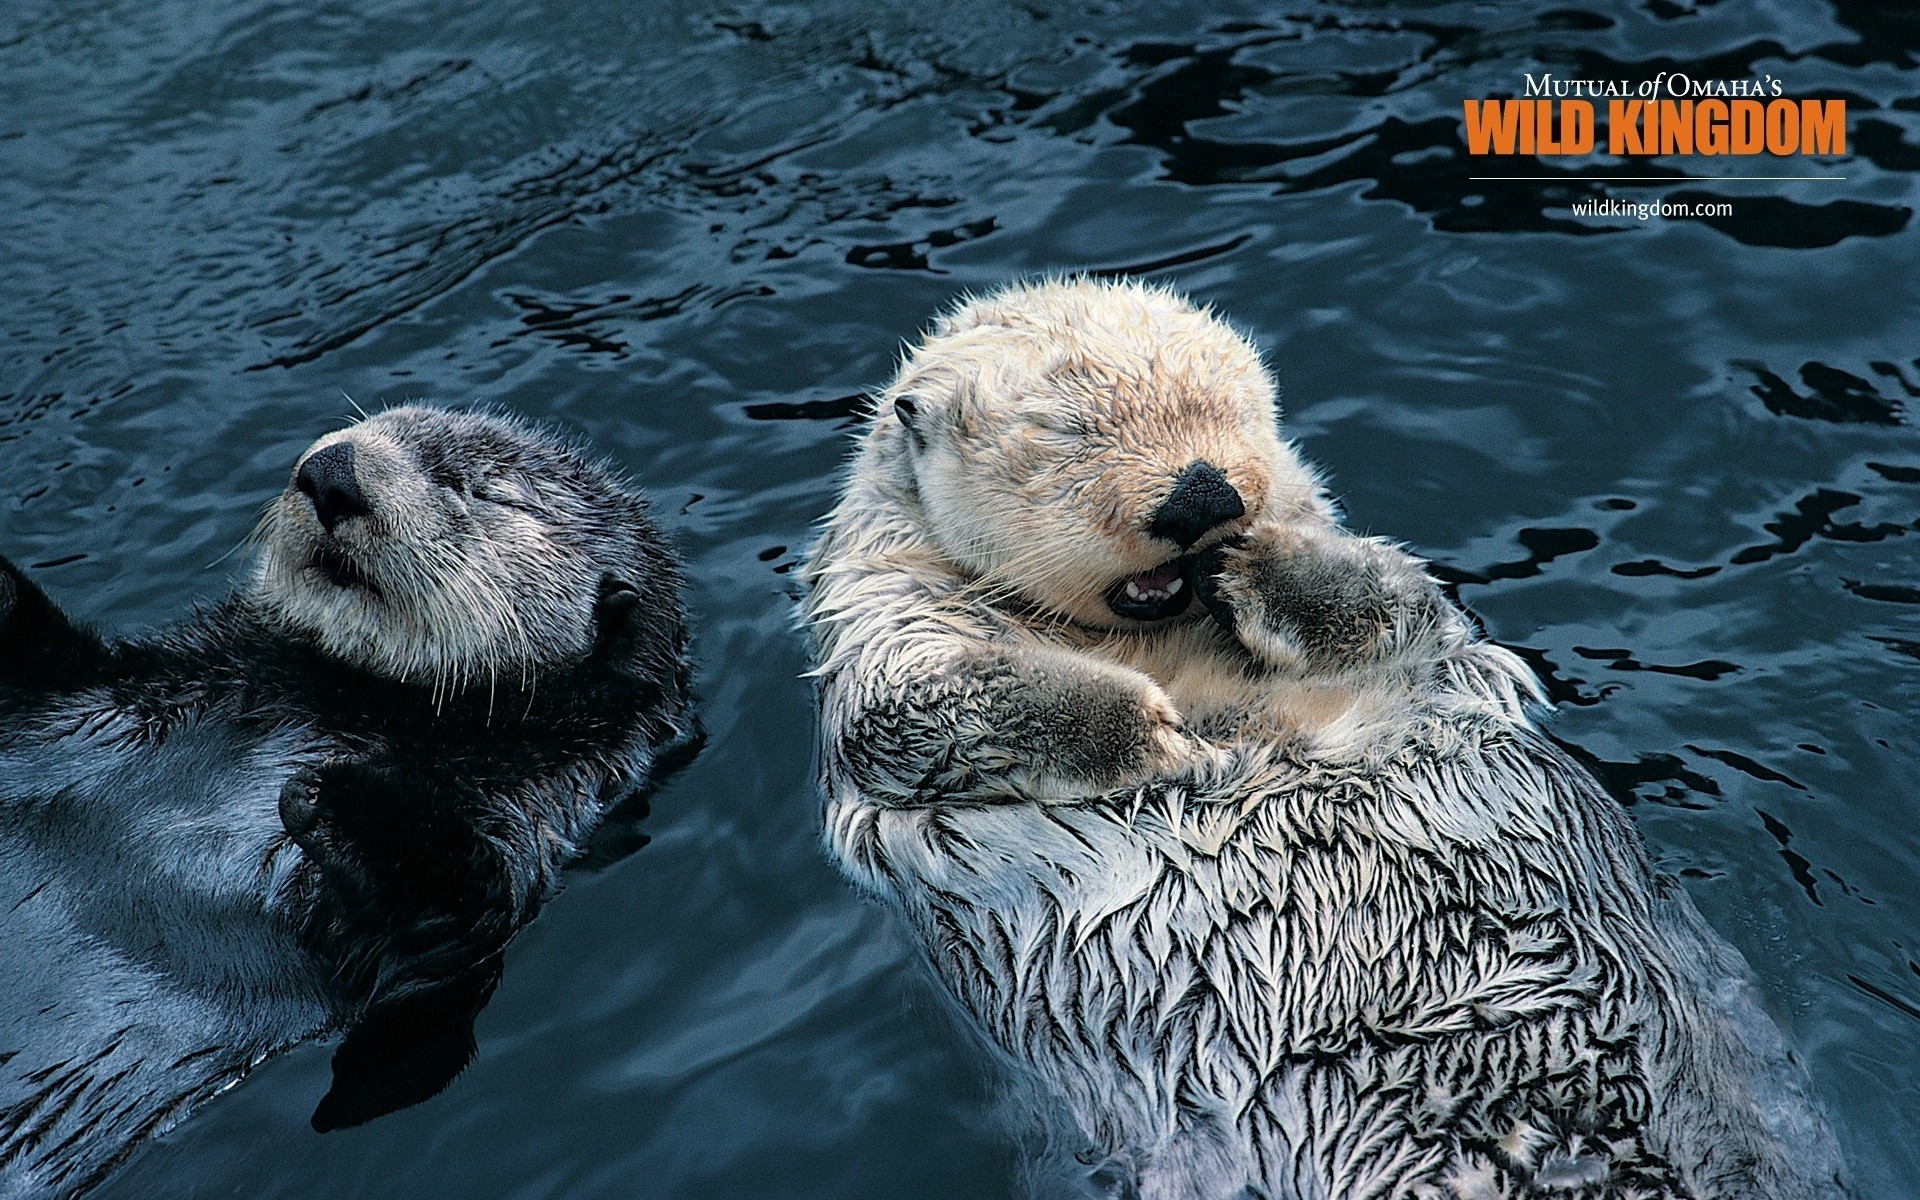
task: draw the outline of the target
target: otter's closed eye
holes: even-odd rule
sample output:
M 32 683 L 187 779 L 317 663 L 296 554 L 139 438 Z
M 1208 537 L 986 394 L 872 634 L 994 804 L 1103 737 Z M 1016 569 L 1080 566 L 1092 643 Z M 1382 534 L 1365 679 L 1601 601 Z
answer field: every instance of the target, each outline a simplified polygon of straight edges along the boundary
M 420 470 L 428 482 L 441 490 L 462 495 L 467 494 L 469 490 L 468 480 L 457 469 L 435 458 L 424 458 L 420 458 Z
M 1028 414 L 1027 420 L 1030 425 L 1041 431 L 1067 438 L 1085 437 L 1090 431 L 1085 421 L 1077 414 L 1062 411 L 1044 410 Z
M 473 493 L 477 499 L 499 506 L 533 512 L 541 511 L 543 507 L 540 494 L 531 479 L 521 474 L 512 474 L 492 477 L 479 482 Z

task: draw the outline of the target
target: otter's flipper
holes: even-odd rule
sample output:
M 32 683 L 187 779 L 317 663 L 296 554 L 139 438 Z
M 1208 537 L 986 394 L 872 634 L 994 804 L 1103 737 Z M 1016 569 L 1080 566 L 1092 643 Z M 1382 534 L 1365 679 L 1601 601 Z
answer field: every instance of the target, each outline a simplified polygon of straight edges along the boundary
M 111 656 L 109 648 L 99 636 L 73 622 L 52 600 L 13 563 L 0 555 L 0 684 L 39 690 L 64 690 L 86 686 L 103 675 Z
M 1441 622 L 1447 607 L 1438 587 L 1413 557 L 1385 543 L 1352 535 L 1336 527 L 1276 525 L 1255 529 L 1249 536 L 1213 547 L 1196 559 L 1192 572 L 1195 591 L 1212 616 L 1266 666 L 1332 671 L 1383 661 L 1419 642 Z
M 279 805 L 284 826 L 318 871 L 317 896 L 307 924 L 308 941 L 332 965 L 341 984 L 365 998 L 365 1007 L 334 1056 L 334 1084 L 312 1116 L 318 1131 L 349 1127 L 428 1099 L 446 1087 L 474 1055 L 473 1023 L 500 979 L 500 951 L 537 904 L 514 868 L 477 829 L 469 795 L 448 779 L 444 763 L 407 768 L 338 761 L 299 772 L 283 788 Z
M 311 1115 L 312 1128 L 321 1133 L 354 1126 L 429 1099 L 442 1091 L 469 1065 L 476 1051 L 473 1023 L 490 998 L 501 977 L 500 960 L 496 955 L 454 979 L 373 1007 L 352 1027 L 332 1058 L 333 1084 Z

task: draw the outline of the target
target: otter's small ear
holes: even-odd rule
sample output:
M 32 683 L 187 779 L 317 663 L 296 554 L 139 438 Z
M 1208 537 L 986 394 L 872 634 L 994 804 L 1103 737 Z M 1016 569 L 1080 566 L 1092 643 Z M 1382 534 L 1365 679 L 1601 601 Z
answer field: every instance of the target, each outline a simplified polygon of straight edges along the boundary
M 922 410 L 921 403 L 912 397 L 903 396 L 896 399 L 893 404 L 894 414 L 908 433 L 911 445 L 916 450 L 924 450 L 927 444 L 926 433 L 927 419 Z
M 609 571 L 602 577 L 594 610 L 595 628 L 595 654 L 604 654 L 625 641 L 641 600 L 640 592 L 636 586 Z

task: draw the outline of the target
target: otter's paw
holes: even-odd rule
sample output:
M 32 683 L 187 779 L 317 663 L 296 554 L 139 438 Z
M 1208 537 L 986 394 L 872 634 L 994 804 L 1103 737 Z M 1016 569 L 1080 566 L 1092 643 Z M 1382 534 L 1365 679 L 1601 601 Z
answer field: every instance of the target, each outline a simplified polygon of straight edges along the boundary
M 340 901 L 354 906 L 376 904 L 377 881 L 330 809 L 342 794 L 337 780 L 331 779 L 326 768 L 304 767 L 283 784 L 278 803 L 279 817 L 288 835 L 318 869 Z
M 1193 593 L 1216 622 L 1229 633 L 1235 633 L 1238 622 L 1235 612 L 1235 596 L 1231 589 L 1223 585 L 1223 577 L 1231 570 L 1229 555 L 1246 544 L 1247 538 L 1239 537 L 1224 541 L 1197 555 L 1189 569 L 1189 580 Z
M 1267 666 L 1335 670 L 1378 661 L 1406 645 L 1410 638 L 1437 625 L 1442 608 L 1437 587 L 1414 559 L 1395 548 L 1330 527 L 1275 526 L 1257 530 L 1247 538 L 1210 549 L 1195 560 L 1192 585 L 1211 616 Z
M 1138 672 L 1072 656 L 1035 653 L 1023 656 L 1018 664 L 1022 687 L 1013 705 L 1014 727 L 1023 730 L 1020 748 L 1033 772 L 1038 790 L 1062 790 L 1075 795 L 1121 786 L 1175 769 L 1192 756 L 1194 741 L 1184 730 L 1180 715 L 1164 691 Z
M 319 804 L 322 783 L 318 773 L 311 768 L 303 768 L 287 781 L 283 787 L 278 802 L 279 815 L 286 832 L 297 842 L 312 836 L 319 823 L 320 815 Z

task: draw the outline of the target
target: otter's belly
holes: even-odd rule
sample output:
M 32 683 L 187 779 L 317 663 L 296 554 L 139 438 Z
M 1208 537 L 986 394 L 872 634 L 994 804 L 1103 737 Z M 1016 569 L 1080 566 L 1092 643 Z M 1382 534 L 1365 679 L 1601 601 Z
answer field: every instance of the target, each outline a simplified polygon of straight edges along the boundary
M 127 1145 L 232 1082 L 267 1053 L 325 1029 L 333 1022 L 324 987 L 280 909 L 278 895 L 298 860 L 278 825 L 278 789 L 303 756 L 291 734 L 262 739 L 228 722 L 208 720 L 177 727 L 160 745 L 126 749 L 111 722 L 61 738 L 10 737 L 0 748 L 0 1163 L 0 1196 L 57 1194 L 82 1185 Z
M 1158 785 L 1102 803 L 869 810 L 868 849 L 911 913 L 929 936 L 940 971 L 1011 1048 L 1054 1031 L 1092 1052 L 1134 1044 L 1189 1058 L 1196 1043 L 1167 1036 L 1183 1024 L 1191 1038 L 1220 1038 L 1260 1072 L 1285 1059 L 1336 1054 L 1371 1036 L 1405 1040 L 1459 1028 L 1467 1012 L 1485 1023 L 1582 1003 L 1590 988 L 1573 897 L 1538 874 L 1470 859 L 1440 833 L 1421 849 L 1376 837 L 1381 821 L 1361 819 L 1362 793 L 1196 794 L 1188 787 Z
M 1512 743 L 1485 753 L 1373 773 L 1264 767 L 1195 787 L 1161 784 L 1094 803 L 881 809 L 836 802 L 829 827 L 841 856 L 909 913 L 945 985 L 989 1035 L 1075 1116 L 1095 1147 L 1137 1167 L 1143 1195 L 1230 1196 L 1251 1182 L 1274 1194 L 1345 1194 L 1373 1170 L 1405 1190 L 1447 1177 L 1631 1184 L 1659 1191 L 1687 1172 L 1759 1179 L 1785 1172 L 1742 1096 L 1765 1073 L 1753 1055 L 1717 1031 L 1699 986 L 1673 963 L 1710 947 L 1657 912 L 1630 827 L 1610 801 Z

